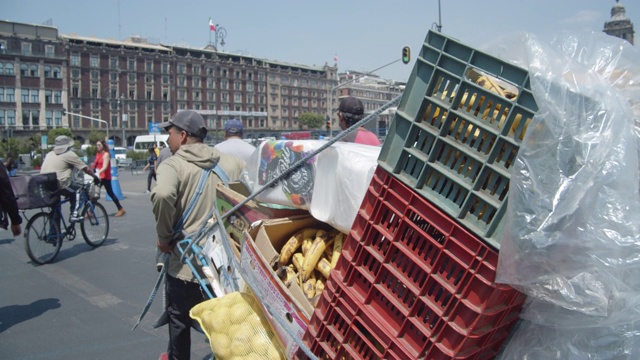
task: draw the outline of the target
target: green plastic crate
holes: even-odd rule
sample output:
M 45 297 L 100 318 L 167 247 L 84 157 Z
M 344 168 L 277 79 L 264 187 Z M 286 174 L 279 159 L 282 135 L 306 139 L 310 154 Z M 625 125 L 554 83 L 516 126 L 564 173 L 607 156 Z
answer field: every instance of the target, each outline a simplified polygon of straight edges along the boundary
M 514 162 L 528 125 L 538 109 L 530 89 L 528 72 L 493 56 L 483 53 L 439 33 L 430 31 L 427 35 L 382 148 L 378 161 L 379 165 L 453 217 L 498 250 L 500 246 L 501 223 L 507 204 L 511 167 Z M 481 85 L 483 85 L 500 89 L 501 95 Z

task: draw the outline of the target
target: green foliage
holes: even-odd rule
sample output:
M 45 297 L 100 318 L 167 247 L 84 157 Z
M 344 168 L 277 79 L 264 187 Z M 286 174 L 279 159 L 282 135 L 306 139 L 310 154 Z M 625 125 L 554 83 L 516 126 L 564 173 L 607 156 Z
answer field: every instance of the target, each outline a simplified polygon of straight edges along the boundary
M 126 152 L 126 157 L 135 160 L 139 160 L 148 159 L 146 158 L 150 155 L 149 154 L 147 151 L 143 152 L 133 151 L 135 150 L 130 150 Z
M 101 131 L 95 130 L 93 130 L 89 133 L 88 138 L 90 143 L 93 144 L 100 140 L 104 140 L 106 137 L 106 133 Z
M 325 123 L 325 117 L 319 114 L 307 112 L 305 112 L 300 115 L 299 119 L 299 123 L 301 126 L 305 126 L 309 129 L 318 129 L 323 127 Z
M 73 134 L 71 130 L 70 129 L 62 128 L 55 128 L 48 131 L 48 144 L 52 145 L 55 142 L 55 138 L 62 135 L 65 135 L 69 137 L 73 138 Z
M 35 158 L 31 160 L 31 166 L 35 167 L 43 165 L 42 164 L 42 157 L 40 156 L 36 156 Z

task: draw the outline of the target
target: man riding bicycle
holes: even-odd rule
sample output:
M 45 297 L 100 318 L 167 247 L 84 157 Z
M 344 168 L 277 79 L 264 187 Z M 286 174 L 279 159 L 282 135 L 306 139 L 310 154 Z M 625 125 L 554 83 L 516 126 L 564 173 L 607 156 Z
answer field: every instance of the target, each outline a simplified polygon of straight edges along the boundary
M 69 198 L 71 206 L 71 221 L 80 221 L 81 219 L 78 214 L 77 206 L 78 202 L 77 198 L 79 194 L 77 194 L 78 186 L 73 180 L 74 171 L 82 171 L 93 177 L 96 184 L 100 182 L 100 178 L 70 149 L 74 146 L 74 140 L 67 136 L 62 135 L 55 138 L 55 145 L 52 151 L 47 154 L 42 164 L 40 173 L 48 173 L 55 172 L 57 177 L 61 195 Z

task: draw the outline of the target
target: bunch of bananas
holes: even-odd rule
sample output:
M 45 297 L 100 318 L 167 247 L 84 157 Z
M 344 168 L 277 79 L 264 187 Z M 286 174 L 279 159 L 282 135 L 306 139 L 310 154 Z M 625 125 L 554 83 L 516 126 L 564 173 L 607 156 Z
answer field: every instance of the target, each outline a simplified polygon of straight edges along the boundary
M 278 276 L 287 286 L 296 281 L 314 307 L 315 306 L 324 288 L 325 281 L 329 276 L 330 272 L 336 265 L 341 253 L 345 235 L 336 229 L 327 230 L 312 228 L 305 228 L 292 235 L 281 250 L 276 272 Z

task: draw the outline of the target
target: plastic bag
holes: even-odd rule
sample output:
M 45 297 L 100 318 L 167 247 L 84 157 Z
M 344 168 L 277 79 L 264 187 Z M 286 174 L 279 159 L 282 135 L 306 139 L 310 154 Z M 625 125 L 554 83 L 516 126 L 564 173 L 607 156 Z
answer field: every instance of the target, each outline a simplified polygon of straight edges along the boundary
M 253 359 L 265 359 L 272 360 L 285 358 L 282 347 L 276 334 L 271 328 L 254 296 L 248 293 L 234 292 L 221 297 L 205 301 L 193 307 L 190 312 L 190 317 L 198 321 L 207 336 L 216 359 L 222 360 L 234 358 Z
M 502 358 L 576 359 L 589 358 L 638 358 L 637 324 L 640 319 L 640 217 L 638 137 L 635 125 L 640 117 L 640 51 L 625 41 L 599 33 L 562 34 L 547 43 L 532 35 L 522 35 L 515 39 L 505 40 L 492 53 L 529 70 L 532 90 L 539 108 L 521 145 L 511 177 L 509 200 L 500 252 L 496 281 L 512 285 L 530 297 L 520 317 L 530 321 L 514 332 Z

